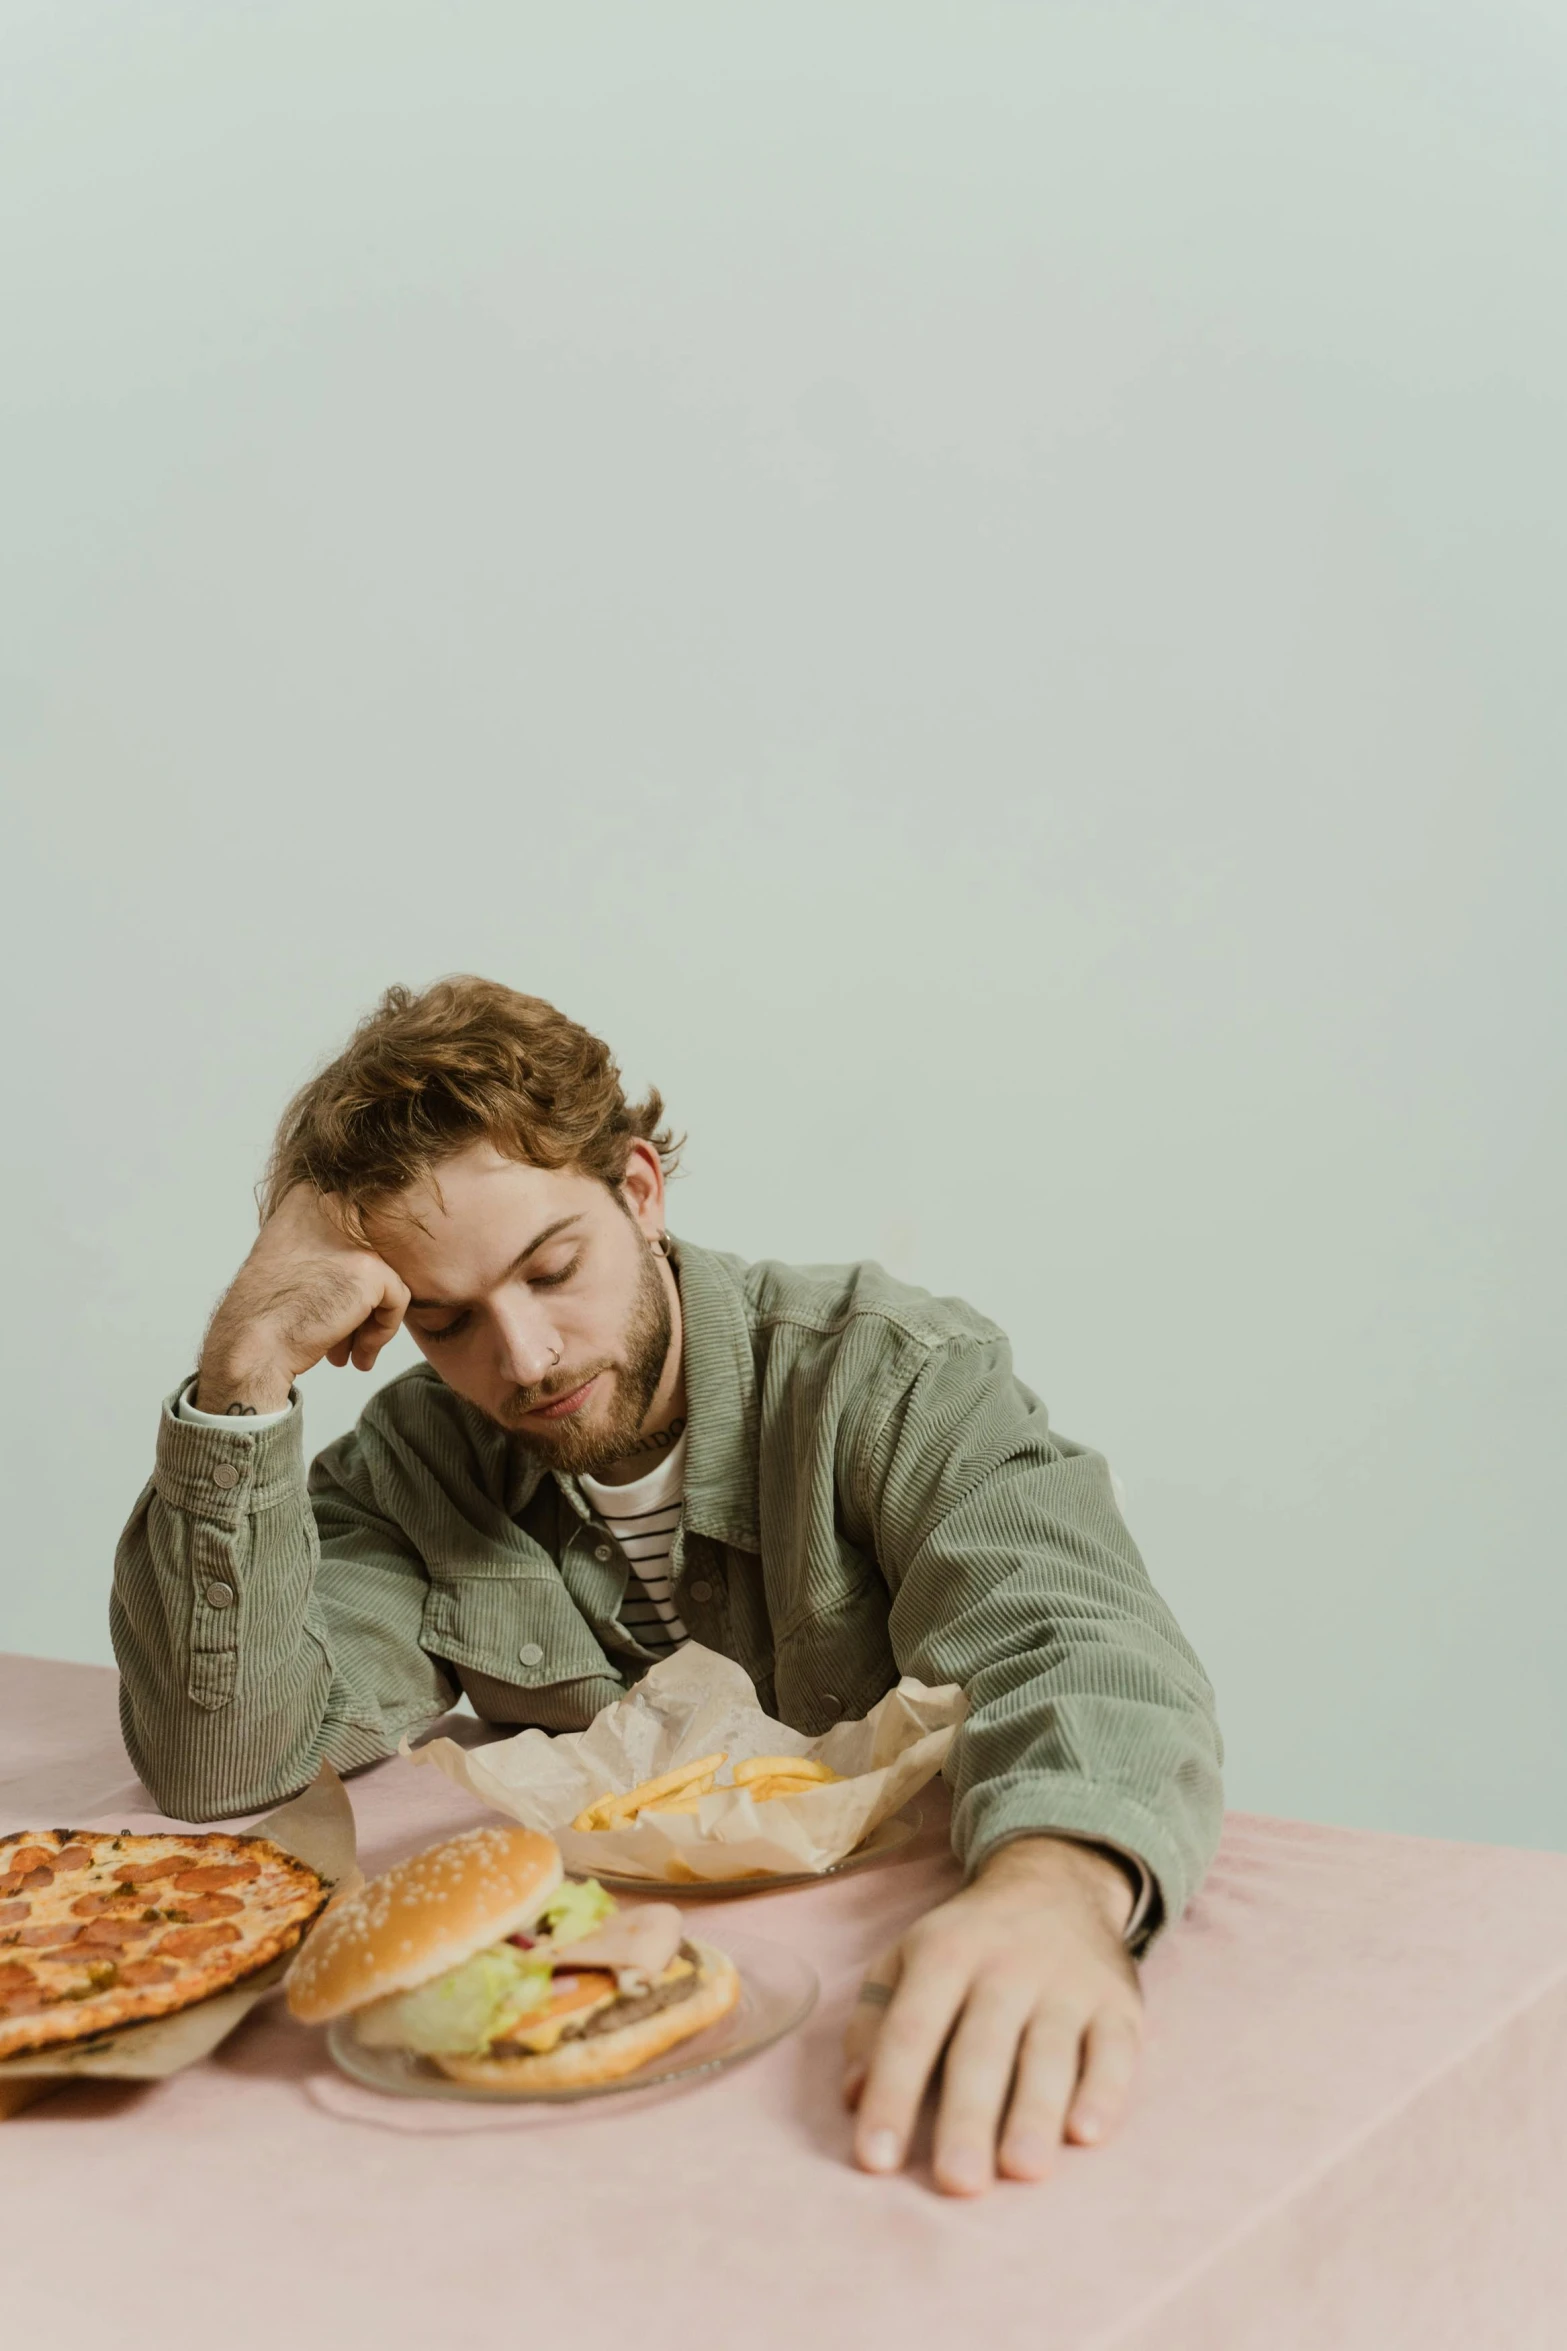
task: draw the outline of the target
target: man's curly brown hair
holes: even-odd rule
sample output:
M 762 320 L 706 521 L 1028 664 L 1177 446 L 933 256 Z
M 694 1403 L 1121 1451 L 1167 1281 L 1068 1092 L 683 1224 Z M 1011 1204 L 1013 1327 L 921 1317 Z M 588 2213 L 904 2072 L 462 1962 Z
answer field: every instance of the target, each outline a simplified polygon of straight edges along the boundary
M 353 1230 L 362 1235 L 366 1215 L 432 1174 L 441 1161 L 484 1139 L 507 1158 L 547 1169 L 571 1168 L 596 1176 L 618 1193 L 633 1141 L 647 1140 L 672 1172 L 681 1147 L 664 1124 L 660 1092 L 628 1104 L 617 1066 L 604 1042 L 544 1001 L 479 977 L 456 974 L 418 992 L 393 985 L 358 1026 L 345 1050 L 295 1095 L 282 1117 L 258 1198 L 263 1218 L 302 1180 L 329 1197 Z

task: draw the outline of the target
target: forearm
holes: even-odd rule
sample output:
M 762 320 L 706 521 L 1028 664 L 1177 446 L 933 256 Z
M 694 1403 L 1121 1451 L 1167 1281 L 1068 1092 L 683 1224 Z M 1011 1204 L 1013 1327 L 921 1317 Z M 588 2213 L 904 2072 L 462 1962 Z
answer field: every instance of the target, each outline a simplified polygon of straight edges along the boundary
M 928 1682 L 961 1682 L 970 1705 L 946 1766 L 955 1794 L 953 1843 L 970 1873 L 1015 1838 L 1051 1834 L 1108 1846 L 1151 1871 L 1164 1917 L 1175 1917 L 1194 1893 L 1217 1842 L 1221 1814 L 1220 1747 L 1211 1690 L 1199 1663 L 1149 1578 L 1116 1504 L 1103 1458 L 1051 1435 L 1042 1407 L 1012 1377 L 1002 1348 L 940 1362 L 917 1385 L 887 1441 L 884 1470 L 871 1503 L 878 1552 L 895 1590 L 890 1629 L 899 1668 Z
M 1024 1654 L 981 1667 L 967 1679 L 970 1709 L 949 1757 L 948 1774 L 954 1788 L 954 1845 L 970 1873 L 1020 1840 L 1051 1835 L 1110 1848 L 1147 1868 L 1157 1889 L 1150 1915 L 1138 1919 L 1139 1932 L 1179 1915 L 1196 1891 L 1217 1843 L 1222 1813 L 1219 1741 L 1202 1678 L 1170 1669 L 1138 1628 L 1129 1628 L 1120 1643 L 1079 1651 L 1046 1633 Z
M 240 1420 L 215 1430 L 182 1422 L 164 1408 L 155 1472 L 126 1529 L 116 1559 L 110 1626 L 122 1677 L 121 1718 L 132 1761 L 162 1808 L 186 1820 L 225 1817 L 278 1800 L 307 1782 L 324 1756 L 345 1768 L 388 1751 L 376 1724 L 340 1719 L 356 1711 L 334 1672 L 329 1636 L 315 1603 L 316 1545 L 301 1465 L 299 1416 L 253 1435 Z
M 292 1379 L 286 1363 L 237 1350 L 217 1349 L 210 1342 L 204 1350 L 192 1398 L 203 1416 L 241 1419 L 275 1416 L 286 1407 Z
M 1136 1895 L 1132 1876 L 1123 1865 L 1087 1842 L 1052 1835 L 1022 1836 L 992 1851 L 975 1872 L 976 1879 L 993 1889 L 1013 1885 L 1042 1897 L 1083 1900 L 1114 1935 L 1126 1940 L 1132 1925 Z

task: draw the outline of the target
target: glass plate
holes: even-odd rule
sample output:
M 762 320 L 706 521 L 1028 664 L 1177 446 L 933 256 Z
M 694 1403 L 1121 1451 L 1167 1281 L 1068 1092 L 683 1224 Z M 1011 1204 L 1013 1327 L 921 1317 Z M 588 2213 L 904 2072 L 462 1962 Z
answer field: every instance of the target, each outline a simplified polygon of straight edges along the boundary
M 364 2047 L 354 2036 L 351 2017 L 339 2019 L 327 2029 L 327 2047 L 338 2068 L 358 2084 L 393 2096 L 500 2104 L 559 2105 L 695 2080 L 757 2055 L 801 2024 L 815 2005 L 820 1985 L 812 1967 L 789 1948 L 726 1932 L 713 1946 L 725 1950 L 741 1972 L 741 1998 L 720 2021 L 622 2079 L 593 2085 L 531 2090 L 499 2089 L 453 2081 L 424 2059 L 406 2051 Z
M 618 1892 L 671 1896 L 681 1903 L 705 1899 L 730 1899 L 787 1888 L 810 1886 L 886 1860 L 910 1842 L 922 1826 L 922 1812 L 912 1803 L 880 1823 L 858 1847 L 824 1872 L 769 1873 L 686 1882 L 626 1874 L 599 1868 L 591 1873 L 605 1888 Z

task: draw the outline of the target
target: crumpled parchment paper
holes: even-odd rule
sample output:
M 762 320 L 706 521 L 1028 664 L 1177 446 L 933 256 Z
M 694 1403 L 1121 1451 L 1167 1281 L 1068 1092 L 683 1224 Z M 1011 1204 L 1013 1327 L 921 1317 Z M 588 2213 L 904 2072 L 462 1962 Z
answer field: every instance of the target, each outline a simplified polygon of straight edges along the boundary
M 469 1750 L 446 1738 L 400 1750 L 416 1764 L 434 1766 L 488 1805 L 556 1838 L 568 1871 L 583 1876 L 600 1870 L 661 1883 L 716 1882 L 751 1876 L 816 1874 L 841 1861 L 938 1771 L 966 1708 L 957 1685 L 931 1688 L 907 1676 L 861 1720 L 843 1723 L 815 1741 L 765 1715 L 741 1666 L 692 1642 L 659 1664 L 582 1732 L 551 1735 L 537 1729 Z M 730 1765 L 762 1754 L 816 1758 L 843 1776 L 840 1782 L 758 1805 L 744 1789 L 718 1785 L 693 1815 L 644 1815 L 626 1829 L 590 1832 L 572 1830 L 571 1820 L 605 1791 L 622 1792 L 688 1761 L 726 1749 Z

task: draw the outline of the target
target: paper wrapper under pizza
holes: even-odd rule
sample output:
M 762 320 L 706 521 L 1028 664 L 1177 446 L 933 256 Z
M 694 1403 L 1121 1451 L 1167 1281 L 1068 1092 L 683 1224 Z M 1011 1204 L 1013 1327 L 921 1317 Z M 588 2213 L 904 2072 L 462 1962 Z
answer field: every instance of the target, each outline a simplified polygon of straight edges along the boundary
M 763 1713 L 750 1679 L 736 1663 L 693 1643 L 660 1663 L 581 1733 L 550 1735 L 535 1729 L 470 1751 L 445 1738 L 403 1752 L 417 1764 L 431 1764 L 492 1807 L 557 1838 L 568 1871 L 583 1876 L 606 1870 L 666 1884 L 824 1871 L 847 1856 L 939 1770 L 966 1706 L 957 1685 L 930 1688 L 907 1676 L 866 1716 L 812 1740 Z M 721 1787 L 702 1799 L 696 1815 L 645 1815 L 627 1829 L 588 1833 L 572 1830 L 570 1822 L 605 1790 L 623 1791 L 684 1762 L 724 1749 L 733 1763 L 759 1755 L 813 1756 L 841 1775 L 841 1781 L 759 1806 L 743 1790 Z
M 170 2015 L 126 2026 L 88 2041 L 0 2061 L 0 2121 L 67 2081 L 84 2079 L 150 2081 L 165 2078 L 208 2056 L 282 1977 L 295 1954 L 289 1952 L 240 1982 Z M 314 1869 L 339 1894 L 358 1882 L 354 1815 L 340 1778 L 326 1765 L 315 1782 L 298 1797 L 253 1825 L 248 1833 L 265 1835 Z

